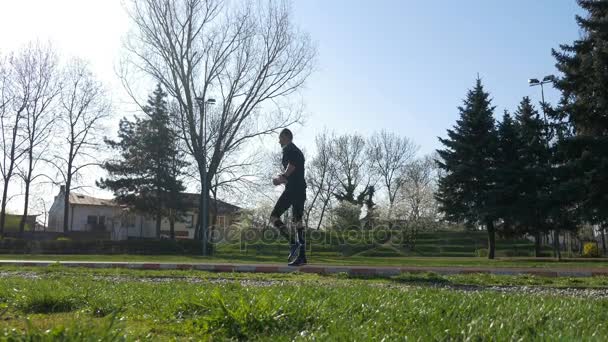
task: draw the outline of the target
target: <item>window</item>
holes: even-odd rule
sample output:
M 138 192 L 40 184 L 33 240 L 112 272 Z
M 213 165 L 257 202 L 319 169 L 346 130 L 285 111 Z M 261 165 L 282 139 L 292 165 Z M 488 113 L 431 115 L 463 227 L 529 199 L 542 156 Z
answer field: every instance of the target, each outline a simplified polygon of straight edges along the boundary
M 99 216 L 98 219 L 98 223 L 100 226 L 104 226 L 105 224 L 105 216 Z
M 217 226 L 220 227 L 225 227 L 226 223 L 226 217 L 224 216 L 217 216 Z
M 90 216 L 87 216 L 87 224 L 90 225 L 96 225 L 97 223 L 97 216 L 92 215 L 88 215 Z
M 193 225 L 194 219 L 194 215 L 187 215 L 184 217 L 184 221 L 186 228 L 192 228 L 195 226 Z
M 134 227 L 135 227 L 136 220 L 136 216 L 134 215 L 123 215 L 121 218 L 121 225 L 123 228 Z

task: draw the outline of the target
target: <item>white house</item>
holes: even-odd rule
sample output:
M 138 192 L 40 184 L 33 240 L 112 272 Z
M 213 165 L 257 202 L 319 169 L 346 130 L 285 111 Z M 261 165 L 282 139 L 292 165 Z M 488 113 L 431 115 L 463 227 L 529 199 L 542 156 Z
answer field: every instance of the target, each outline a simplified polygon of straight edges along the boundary
M 103 199 L 75 193 L 70 193 L 69 198 L 68 221 L 68 231 L 74 231 L 89 232 L 93 235 L 114 240 L 124 240 L 130 238 L 156 238 L 156 226 L 154 217 L 129 211 L 127 207 L 120 205 L 111 199 Z M 195 224 L 197 219 L 199 194 L 182 193 L 182 200 L 189 209 L 184 215 L 184 219 L 175 223 L 174 228 L 176 239 L 194 239 Z M 48 231 L 62 232 L 63 227 L 65 188 L 61 186 L 59 194 L 55 198 L 49 212 Z M 218 212 L 217 221 L 218 225 L 223 226 L 231 223 L 241 208 L 218 200 L 217 205 Z M 161 225 L 161 237 L 169 237 L 170 223 L 167 218 L 163 218 Z M 211 212 L 216 206 L 212 199 L 209 205 Z

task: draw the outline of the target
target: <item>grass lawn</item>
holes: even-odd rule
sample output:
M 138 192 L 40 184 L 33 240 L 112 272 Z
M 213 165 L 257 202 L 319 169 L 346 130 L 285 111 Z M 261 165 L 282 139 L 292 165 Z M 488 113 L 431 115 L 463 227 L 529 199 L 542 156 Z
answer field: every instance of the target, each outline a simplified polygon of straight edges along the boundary
M 344 265 L 404 266 L 458 266 L 481 267 L 520 267 L 547 268 L 551 267 L 572 269 L 595 268 L 608 268 L 608 259 L 604 258 L 599 259 L 565 259 L 559 262 L 551 258 L 504 257 L 493 260 L 477 257 L 372 257 L 358 256 L 346 257 L 317 255 L 313 253 L 309 260 L 311 264 Z M 286 257 L 253 255 L 220 255 L 216 257 L 210 257 L 171 255 L 72 255 L 26 254 L 0 254 L 0 260 L 41 260 L 64 261 L 107 261 L 130 262 L 156 262 L 179 263 L 274 263 L 285 264 Z
M 405 336 L 413 340 L 606 340 L 608 336 L 608 300 L 551 295 L 535 295 L 486 291 L 468 292 L 421 286 L 401 286 L 435 283 L 453 284 L 477 282 L 528 283 L 535 277 L 523 277 L 468 275 L 463 276 L 409 275 L 383 279 L 353 279 L 342 275 L 324 276 L 305 274 L 222 274 L 187 271 L 140 271 L 116 269 L 90 270 L 54 266 L 49 268 L 26 268 L 27 274 L 2 276 L 0 284 L 0 339 L 17 340 L 210 340 L 251 340 L 274 341 L 309 340 L 403 340 Z M 149 276 L 180 278 L 157 282 L 141 281 Z M 608 287 L 607 279 L 592 278 L 580 281 L 604 281 L 588 285 Z M 556 283 L 543 286 L 568 285 L 568 279 L 546 279 Z M 1 267 L 0 272 L 16 271 L 20 269 Z M 238 280 L 261 281 L 249 285 Z M 198 277 L 200 282 L 192 282 L 192 277 Z

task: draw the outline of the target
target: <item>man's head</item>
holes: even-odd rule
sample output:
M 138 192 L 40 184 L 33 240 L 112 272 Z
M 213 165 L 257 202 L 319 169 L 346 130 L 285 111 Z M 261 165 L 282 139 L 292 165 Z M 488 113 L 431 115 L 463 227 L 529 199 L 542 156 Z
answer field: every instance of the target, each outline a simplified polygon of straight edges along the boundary
M 279 142 L 281 146 L 284 146 L 292 142 L 293 138 L 293 134 L 292 133 L 289 129 L 286 128 L 282 130 L 279 135 Z

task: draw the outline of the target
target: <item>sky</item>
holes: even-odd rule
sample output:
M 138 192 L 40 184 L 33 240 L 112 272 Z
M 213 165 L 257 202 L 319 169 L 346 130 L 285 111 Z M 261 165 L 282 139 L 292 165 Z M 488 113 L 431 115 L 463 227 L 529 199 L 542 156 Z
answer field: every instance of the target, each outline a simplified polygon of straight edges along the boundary
M 409 138 L 419 145 L 421 154 L 430 153 L 441 147 L 437 138 L 454 125 L 459 115 L 457 108 L 479 75 L 496 108 L 495 115 L 498 119 L 505 109 L 513 111 L 524 95 L 540 102 L 540 88 L 527 85 L 528 78 L 539 78 L 556 72 L 550 50 L 564 43 L 570 43 L 580 36 L 573 16 L 581 11 L 574 0 L 437 0 L 433 1 L 415 0 L 293 0 L 293 23 L 309 34 L 318 47 L 318 65 L 300 95 L 305 102 L 306 118 L 304 126 L 294 128 L 295 143 L 309 151 L 314 151 L 314 136 L 325 129 L 339 134 L 357 132 L 367 136 L 384 129 Z M 116 100 L 124 95 L 114 70 L 121 51 L 121 41 L 129 28 L 129 21 L 119 0 L 0 0 L 0 53 L 7 53 L 32 40 L 51 41 L 64 57 L 76 56 L 88 59 L 94 71 L 112 90 Z M 560 94 L 548 85 L 545 90 L 547 102 L 555 102 Z

